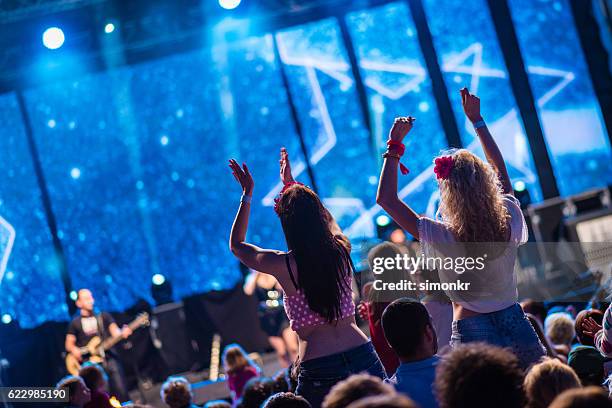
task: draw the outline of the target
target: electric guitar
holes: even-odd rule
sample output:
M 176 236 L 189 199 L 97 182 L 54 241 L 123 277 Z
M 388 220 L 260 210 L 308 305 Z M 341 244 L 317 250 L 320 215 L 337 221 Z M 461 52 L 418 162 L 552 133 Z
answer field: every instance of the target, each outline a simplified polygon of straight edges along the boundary
M 94 363 L 103 364 L 105 357 L 105 352 L 111 348 L 124 338 L 120 335 L 114 337 L 110 337 L 103 341 L 99 336 L 93 337 L 84 347 L 80 347 L 83 362 L 84 361 L 89 361 Z M 68 372 L 73 375 L 78 375 L 81 365 L 77 358 L 70 353 L 68 353 L 65 359 L 66 367 Z M 141 327 L 149 325 L 149 317 L 148 313 L 144 312 L 138 315 L 135 320 L 129 323 L 128 327 L 133 331 Z

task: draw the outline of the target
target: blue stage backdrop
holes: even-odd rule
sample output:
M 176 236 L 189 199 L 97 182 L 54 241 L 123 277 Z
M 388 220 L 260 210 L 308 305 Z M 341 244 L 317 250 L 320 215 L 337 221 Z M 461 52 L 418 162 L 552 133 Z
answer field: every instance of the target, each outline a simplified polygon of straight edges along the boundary
M 591 81 L 578 38 L 568 0 L 510 0 L 509 4 L 532 90 L 560 193 L 565 196 L 578 193 L 594 187 L 603 187 L 612 183 L 612 159 L 609 139 L 602 119 L 600 107 L 595 97 Z
M 92 74 L 79 73 L 74 79 L 22 91 L 39 157 L 32 157 L 16 93 L 0 95 L 0 150 L 7 159 L 0 191 L 0 310 L 2 321 L 17 320 L 22 327 L 33 327 L 45 321 L 68 319 L 59 261 L 53 246 L 34 164 L 39 160 L 73 289 L 91 287 L 102 310 L 119 311 L 131 306 L 139 297 L 151 301 L 151 277 L 158 272 L 172 282 L 175 298 L 232 287 L 241 279 L 237 261 L 230 255 L 227 240 L 241 191 L 227 168 L 228 157 L 249 164 L 256 183 L 249 237 L 255 244 L 280 250 L 286 247 L 272 201 L 280 187 L 278 176 L 279 147 L 284 146 L 290 151 L 297 180 L 312 185 L 305 163 L 309 161 L 320 195 L 352 239 L 376 237 L 375 217 L 382 213 L 374 199 L 387 131 L 395 116 L 417 116 L 404 159 L 411 172 L 400 179 L 400 195 L 419 212 L 434 216 L 438 197 L 431 160 L 448 147 L 413 18 L 405 2 L 390 3 L 273 32 L 226 42 L 222 24 L 211 31 L 212 47 Z M 612 183 L 612 164 L 609 140 L 592 87 L 567 1 L 509 0 L 509 4 L 559 187 L 563 196 Z M 482 155 L 470 125 L 466 123 L 459 102 L 459 88 L 467 86 L 482 99 L 483 113 L 503 151 L 513 181 L 524 181 L 535 202 L 542 199 L 538 177 L 503 59 L 486 1 L 423 0 L 426 17 L 463 145 Z M 358 71 L 363 82 L 371 131 L 367 128 L 354 74 Z M 289 96 L 294 104 L 306 147 L 303 151 L 290 109 Z M 351 67 L 348 44 L 355 50 L 356 67 Z M 289 90 L 283 87 L 282 72 L 289 81 Z M 73 50 L 69 56 L 74 63 L 79 57 Z M 343 36 L 340 23 L 346 24 L 347 34 Z

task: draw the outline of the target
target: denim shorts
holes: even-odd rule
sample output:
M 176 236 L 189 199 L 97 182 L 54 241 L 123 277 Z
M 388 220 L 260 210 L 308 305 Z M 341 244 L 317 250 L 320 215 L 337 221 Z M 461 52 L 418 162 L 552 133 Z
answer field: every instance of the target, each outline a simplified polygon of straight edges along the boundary
M 383 366 L 371 342 L 368 342 L 360 346 L 342 352 L 305 361 L 299 364 L 298 386 L 295 393 L 304 397 L 310 402 L 313 408 L 320 407 L 325 397 L 333 386 L 337 383 L 347 378 L 351 375 L 364 372 L 382 379 L 386 378 L 386 374 Z
M 518 357 L 521 367 L 525 369 L 545 356 L 546 352 L 535 331 L 519 304 L 515 304 L 499 311 L 470 317 L 452 322 L 451 348 L 461 344 L 475 342 L 483 342 L 510 349 Z

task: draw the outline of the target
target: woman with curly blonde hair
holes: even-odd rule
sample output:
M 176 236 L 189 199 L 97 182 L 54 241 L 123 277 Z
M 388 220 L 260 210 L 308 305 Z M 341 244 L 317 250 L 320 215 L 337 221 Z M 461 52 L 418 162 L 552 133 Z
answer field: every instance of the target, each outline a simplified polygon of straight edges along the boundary
M 517 247 L 527 241 L 528 233 L 518 200 L 514 197 L 510 181 L 503 158 L 480 113 L 480 100 L 465 88 L 461 92 L 464 112 L 473 125 L 483 148 L 488 164 L 466 149 L 455 150 L 436 158 L 434 169 L 440 192 L 439 220 L 419 216 L 397 196 L 397 167 L 405 149 L 402 140 L 413 127 L 414 117 L 397 118 L 391 129 L 376 200 L 395 221 L 420 241 L 425 259 L 435 265 L 446 293 L 453 303 L 453 316 L 451 346 L 477 341 L 484 341 L 498 346 L 511 348 L 518 357 L 523 368 L 539 360 L 546 353 L 536 333 L 519 305 L 514 267 Z M 403 174 L 406 169 L 400 164 Z

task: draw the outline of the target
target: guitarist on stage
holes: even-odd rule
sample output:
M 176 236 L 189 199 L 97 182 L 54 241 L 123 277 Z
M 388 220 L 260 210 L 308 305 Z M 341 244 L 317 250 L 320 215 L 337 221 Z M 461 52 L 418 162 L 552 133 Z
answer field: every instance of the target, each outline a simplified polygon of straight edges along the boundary
M 86 345 L 94 336 L 98 336 L 103 339 L 120 336 L 126 338 L 132 334 L 132 330 L 125 324 L 121 330 L 109 313 L 104 312 L 97 314 L 94 313 L 94 299 L 90 290 L 86 289 L 81 289 L 78 293 L 76 305 L 79 309 L 79 316 L 73 319 L 69 326 L 65 341 L 65 347 L 66 351 L 74 356 L 79 362 L 83 362 L 80 348 Z M 111 350 L 106 351 L 105 360 L 103 366 L 109 377 L 109 382 L 110 393 L 115 396 L 121 401 L 125 401 L 129 399 L 125 385 L 122 368 L 115 353 Z

